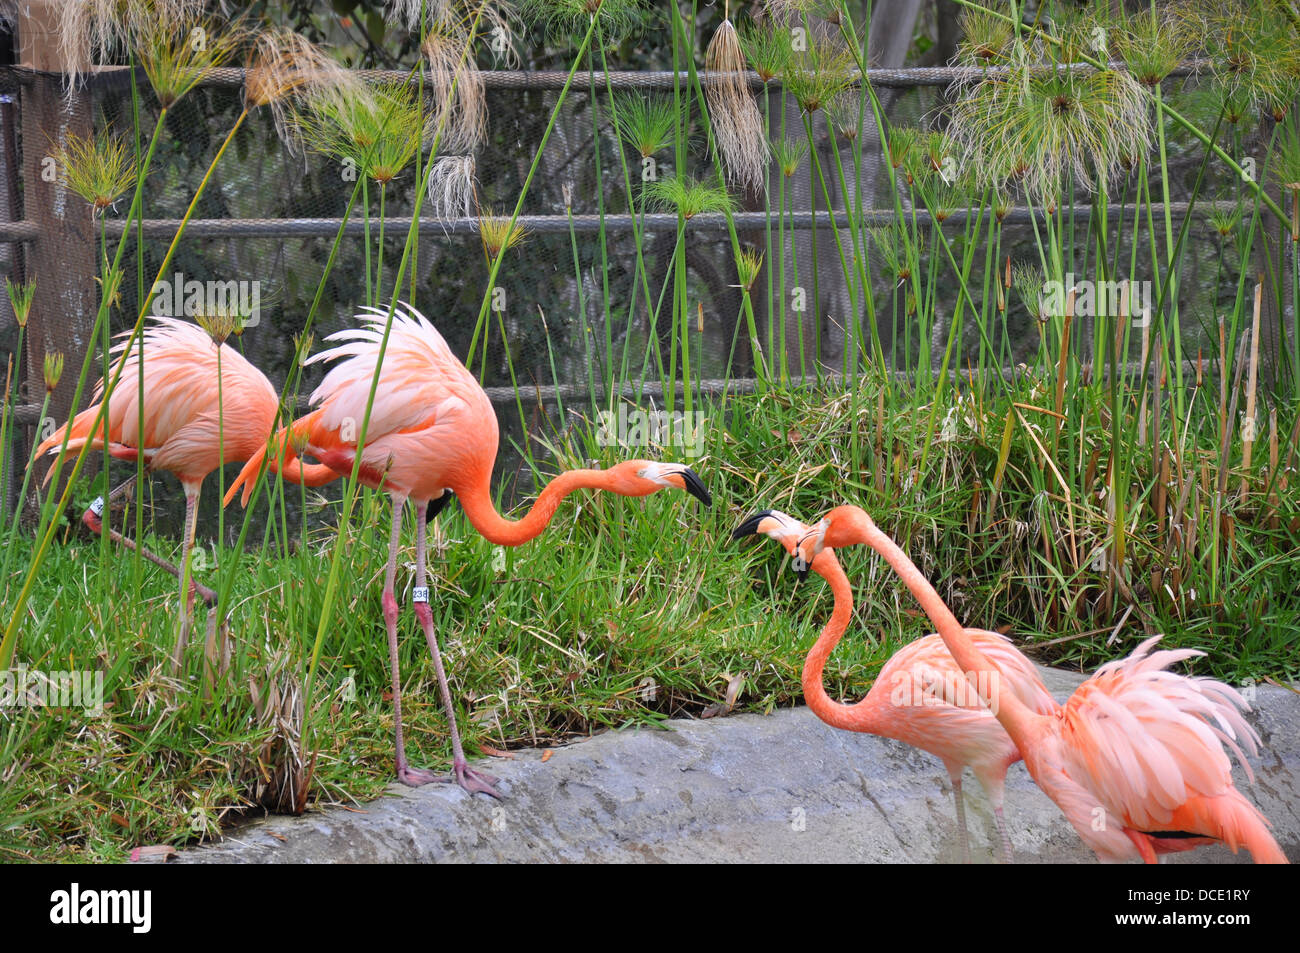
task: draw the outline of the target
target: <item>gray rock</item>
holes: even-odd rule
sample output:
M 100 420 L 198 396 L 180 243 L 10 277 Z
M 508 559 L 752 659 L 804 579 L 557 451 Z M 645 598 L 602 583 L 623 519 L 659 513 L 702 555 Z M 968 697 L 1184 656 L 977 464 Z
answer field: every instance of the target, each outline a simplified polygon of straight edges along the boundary
M 667 730 L 616 730 L 557 749 L 544 764 L 542 750 L 519 750 L 511 760 L 488 760 L 481 767 L 502 777 L 502 803 L 441 784 L 413 790 L 394 785 L 390 794 L 358 813 L 332 808 L 298 817 L 277 816 L 245 824 L 219 845 L 181 852 L 180 862 L 326 863 L 331 862 L 958 862 L 952 790 L 939 760 L 899 742 L 829 728 L 804 707 L 761 715 L 667 722 Z M 1252 716 L 1266 747 L 1251 786 L 1238 769 L 1238 784 L 1274 824 L 1274 834 L 1293 861 L 1300 859 L 1300 693 L 1262 685 Z M 1019 763 L 1008 774 L 1005 811 L 1018 862 L 1092 862 L 1096 860 Z M 991 809 L 969 771 L 964 784 L 974 860 L 991 861 L 995 837 Z M 1216 845 L 1169 858 L 1174 863 L 1244 862 L 1250 858 Z M 1080 676 L 1043 669 L 1048 688 L 1063 699 L 1082 680 Z

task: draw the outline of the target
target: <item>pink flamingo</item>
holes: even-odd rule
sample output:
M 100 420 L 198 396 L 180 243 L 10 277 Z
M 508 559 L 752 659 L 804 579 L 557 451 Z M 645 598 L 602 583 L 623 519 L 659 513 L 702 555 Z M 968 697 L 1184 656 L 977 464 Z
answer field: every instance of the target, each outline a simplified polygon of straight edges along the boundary
M 962 789 L 962 771 L 969 764 L 993 807 L 1003 861 L 1010 864 L 1014 858 L 1003 812 L 1005 778 L 1008 768 L 1021 758 L 1020 753 L 953 660 L 939 635 L 930 635 L 909 644 L 893 655 L 881 670 L 867 696 L 853 705 L 840 704 L 829 697 L 822 682 L 825 663 L 845 632 L 852 616 L 853 598 L 850 584 L 832 550 L 817 554 L 808 567 L 829 582 L 835 599 L 832 616 L 809 652 L 801 676 L 806 703 L 820 719 L 833 727 L 895 739 L 935 755 L 944 763 L 952 783 L 963 861 L 969 862 L 969 847 Z M 998 675 L 1009 683 L 1011 691 L 1033 711 L 1049 712 L 1055 703 L 1040 681 L 1031 663 L 1000 634 L 979 630 L 965 631 L 998 665 Z M 803 523 L 777 510 L 767 510 L 749 517 L 733 533 L 733 539 L 761 533 L 779 541 L 792 556 L 799 557 L 798 543 L 811 531 Z
M 382 601 L 387 630 L 395 717 L 397 778 L 409 786 L 454 780 L 468 791 L 500 797 L 493 786 L 497 779 L 468 768 L 456 724 L 454 707 L 433 627 L 426 585 L 425 537 L 429 506 L 446 501 L 448 489 L 456 495 L 472 525 L 493 544 L 518 546 L 542 533 L 564 497 L 581 488 L 603 490 L 631 497 L 643 497 L 668 487 L 687 491 L 709 506 L 711 498 L 698 476 L 685 466 L 634 459 L 603 470 L 574 470 L 557 475 L 543 490 L 524 518 L 514 522 L 498 514 L 492 501 L 490 480 L 499 440 L 495 413 L 485 392 L 429 321 L 405 304 L 394 311 L 367 429 L 358 478 L 364 485 L 386 491 L 393 499 L 393 520 Z M 327 339 L 341 343 L 308 361 L 337 361 L 310 397 L 315 410 L 296 421 L 272 440 L 271 470 L 281 449 L 290 465 L 299 454 L 309 454 L 339 475 L 350 475 L 385 332 L 385 311 L 367 308 L 363 327 L 340 331 Z M 416 573 L 412 600 L 435 666 L 453 744 L 453 778 L 408 766 L 403 742 L 397 632 L 398 609 L 394 589 L 403 506 L 409 498 L 416 506 Z M 225 498 L 228 503 L 242 485 L 245 503 L 266 456 L 265 448 L 250 459 Z
M 1151 651 L 1160 636 L 1144 640 L 1129 658 L 1107 663 L 1077 689 L 1065 705 L 1046 713 L 1035 711 L 995 679 L 993 712 L 1022 753 L 1027 769 L 1043 791 L 1056 802 L 1081 838 L 1104 861 L 1142 860 L 1154 864 L 1157 854 L 1185 850 L 1213 840 L 1226 843 L 1234 852 L 1243 844 L 1260 863 L 1287 863 L 1287 859 L 1270 833 L 1267 820 L 1233 785 L 1226 744 L 1254 779 L 1241 748 L 1254 755 L 1260 739 L 1238 711 L 1249 708 L 1236 690 L 1214 679 L 1182 676 L 1165 670 L 1171 665 L 1206 653 L 1194 650 Z M 799 545 L 802 555 L 854 544 L 866 544 L 882 555 L 918 600 L 962 670 L 973 673 L 993 671 L 993 663 L 962 626 L 904 551 L 857 506 L 842 506 L 831 510 Z
M 224 413 L 224 429 L 218 425 L 218 348 L 208 333 L 196 325 L 171 317 L 158 317 L 143 331 L 143 434 L 140 430 L 141 409 L 139 403 L 140 349 L 131 348 L 105 414 L 110 455 L 133 462 L 142 454 L 148 470 L 170 471 L 180 480 L 187 499 L 181 567 L 187 566 L 195 535 L 197 503 L 202 482 L 218 465 L 242 461 L 263 450 L 272 431 L 278 403 L 275 390 L 265 376 L 227 343 L 220 346 L 221 407 Z M 91 433 L 103 399 L 104 382 L 100 381 L 89 406 L 37 446 L 37 454 L 57 453 L 69 429 L 68 452 L 75 452 L 88 443 L 91 449 L 103 449 L 104 426 Z M 182 581 L 180 630 L 172 667 L 179 668 L 188 637 L 194 592 L 212 604 L 217 594 L 194 581 L 186 592 Z M 101 532 L 103 499 L 95 501 L 82 517 L 85 524 L 97 534 Z M 313 485 L 334 474 L 322 467 L 295 474 L 300 481 Z M 180 579 L 183 571 L 140 546 L 143 555 Z M 134 550 L 137 545 L 109 527 L 108 534 L 115 542 Z M 130 332 L 124 332 L 109 354 L 120 359 Z M 108 503 L 130 488 L 130 479 L 109 494 Z

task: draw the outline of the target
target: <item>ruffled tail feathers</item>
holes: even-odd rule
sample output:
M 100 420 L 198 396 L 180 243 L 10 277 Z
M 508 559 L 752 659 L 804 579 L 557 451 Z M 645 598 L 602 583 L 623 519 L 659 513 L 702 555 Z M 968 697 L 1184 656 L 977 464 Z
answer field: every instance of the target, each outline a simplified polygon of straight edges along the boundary
M 1256 864 L 1288 864 L 1289 860 L 1272 834 L 1270 823 L 1258 809 L 1239 792 L 1234 789 L 1222 799 L 1227 802 L 1221 816 L 1224 830 L 1223 840 L 1236 852 L 1238 846 L 1245 846 Z
M 38 445 L 32 459 L 32 466 L 36 460 L 45 455 L 58 453 L 67 434 L 67 452 L 77 452 L 89 443 L 91 450 L 103 449 L 104 421 L 92 435 L 91 429 L 99 413 L 99 405 L 94 405 L 81 412 L 70 421 L 57 429 Z M 43 486 L 48 485 L 53 473 L 52 466 L 46 473 L 42 482 Z
M 253 489 L 265 465 L 270 470 L 276 466 L 284 433 L 283 429 L 247 461 L 236 478 L 227 490 L 222 502 L 222 506 L 228 506 L 236 494 L 241 492 L 241 506 L 247 507 Z M 286 459 L 293 453 L 291 446 L 285 444 Z
M 312 487 L 324 485 L 341 477 L 338 472 L 323 464 L 307 464 L 302 461 L 294 445 L 304 446 L 309 436 L 312 424 L 311 414 L 276 433 L 261 450 L 246 462 L 239 475 L 229 488 L 223 500 L 224 507 L 240 492 L 241 506 L 247 506 L 258 477 L 264 470 L 268 476 L 280 473 L 285 481 Z
M 1235 853 L 1244 845 L 1256 864 L 1288 864 L 1289 860 L 1271 833 L 1271 825 L 1265 816 L 1238 789 L 1230 788 L 1222 794 L 1212 797 L 1198 797 L 1189 800 L 1176 811 L 1171 819 L 1173 829 L 1204 833 L 1225 844 Z M 1180 842 L 1174 841 L 1155 849 L 1159 853 L 1171 852 L 1180 848 L 1172 845 Z

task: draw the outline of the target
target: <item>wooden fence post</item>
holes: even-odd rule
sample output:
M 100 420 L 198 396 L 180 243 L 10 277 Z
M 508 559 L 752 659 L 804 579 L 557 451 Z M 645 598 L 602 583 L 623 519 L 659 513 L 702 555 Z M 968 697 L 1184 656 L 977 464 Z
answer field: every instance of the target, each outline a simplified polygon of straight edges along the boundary
M 19 171 L 17 161 L 18 92 L 16 84 L 11 80 L 0 85 L 0 221 L 11 222 L 20 218 Z M 0 448 L 0 457 L 3 461 L 0 474 L 0 511 L 6 521 L 11 517 L 18 485 L 14 479 L 16 471 L 12 455 Z M 0 243 L 0 274 L 16 282 L 24 277 L 24 245 L 20 242 Z M 7 21 L 0 22 L 0 67 L 16 66 L 16 46 L 14 42 L 13 25 Z M 8 338 L 17 334 L 15 317 L 7 295 L 0 295 L 0 331 Z M 7 364 L 1 372 L 8 374 L 10 368 Z
M 49 415 L 57 423 L 69 418 L 76 381 L 86 349 L 96 347 L 91 335 L 97 310 L 95 241 L 89 206 L 62 182 L 63 170 L 57 168 L 52 154 L 74 134 L 85 137 L 92 134 L 92 94 L 86 88 L 64 96 L 56 5 L 48 0 L 31 0 L 17 6 L 18 65 L 32 71 L 21 93 L 23 205 L 24 218 L 37 224 L 40 233 L 26 254 L 27 277 L 38 282 L 26 339 L 26 399 L 39 403 L 44 394 L 43 363 L 45 353 L 60 350 L 66 358 L 64 377 L 52 397 Z M 49 433 L 49 418 L 28 428 L 29 438 L 40 439 Z M 41 462 L 33 478 L 43 478 L 49 463 Z

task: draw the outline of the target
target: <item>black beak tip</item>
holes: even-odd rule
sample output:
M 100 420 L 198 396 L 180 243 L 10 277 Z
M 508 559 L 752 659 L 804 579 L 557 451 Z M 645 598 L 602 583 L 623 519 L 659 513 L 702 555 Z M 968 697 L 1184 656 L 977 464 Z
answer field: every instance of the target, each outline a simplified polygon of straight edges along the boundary
M 758 531 L 758 526 L 760 522 L 771 514 L 772 510 L 764 510 L 747 517 L 732 533 L 732 540 L 738 540 L 748 536 L 755 535 Z
M 426 508 L 426 520 L 431 521 L 449 505 L 454 500 L 454 492 L 448 488 L 438 497 L 429 501 Z
M 687 492 L 699 500 L 707 507 L 712 507 L 712 497 L 699 476 L 691 468 L 683 467 L 681 473 Z

